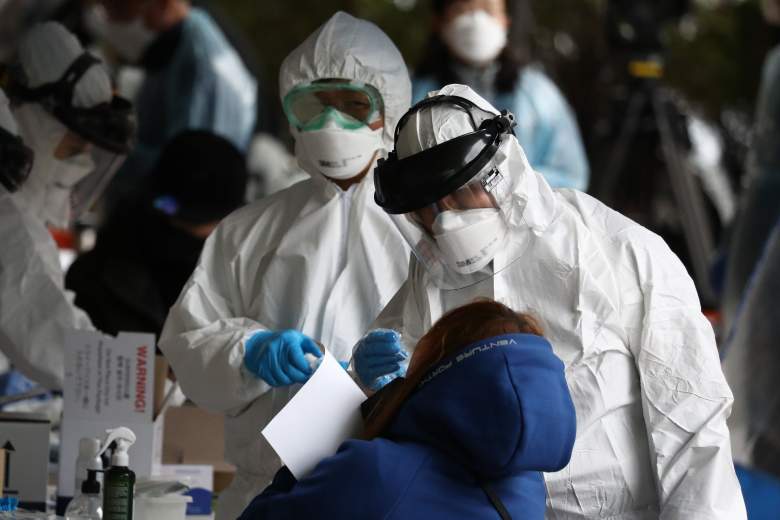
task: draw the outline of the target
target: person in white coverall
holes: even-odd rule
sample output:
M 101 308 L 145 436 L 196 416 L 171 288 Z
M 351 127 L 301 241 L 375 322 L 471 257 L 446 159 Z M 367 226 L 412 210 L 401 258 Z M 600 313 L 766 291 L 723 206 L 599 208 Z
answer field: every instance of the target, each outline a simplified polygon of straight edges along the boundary
M 390 362 L 380 371 L 381 361 L 404 347 L 410 348 L 442 314 L 477 297 L 491 297 L 514 309 L 538 315 L 556 354 L 566 363 L 566 375 L 577 413 L 577 437 L 571 462 L 565 470 L 545 475 L 548 519 L 599 518 L 624 519 L 737 520 L 747 517 L 733 466 L 727 424 L 733 397 L 721 371 L 712 328 L 701 312 L 694 285 L 683 266 L 661 238 L 581 192 L 567 189 L 552 190 L 542 176 L 531 169 L 511 129 L 510 117 L 496 117 L 497 110 L 466 86 L 449 84 L 436 94 L 464 99 L 432 98 L 415 106 L 399 124 L 395 150 L 376 172 L 377 202 L 389 212 L 414 249 L 408 280 L 373 326 L 400 332 L 401 337 L 386 330 L 369 332 L 355 347 L 354 366 L 364 385 L 380 386 L 399 365 Z
M 64 375 L 63 346 L 66 329 L 93 329 L 88 316 L 73 304 L 72 294 L 65 290 L 57 247 L 46 226 L 65 228 L 95 200 L 128 151 L 134 134 L 131 104 L 114 96 L 108 74 L 98 59 L 85 52 L 76 37 L 59 24 L 50 22 L 32 27 L 22 39 L 18 48 L 17 66 L 12 68 L 8 92 L 21 139 L 36 153 L 30 176 L 12 192 L 5 186 L 0 186 L 0 294 L 0 350 L 23 375 L 50 389 L 61 389 Z
M 159 344 L 172 366 L 185 394 L 200 406 L 226 414 L 226 456 L 238 469 L 234 480 L 218 501 L 217 519 L 233 519 L 267 486 L 282 463 L 259 432 L 296 392 L 311 373 L 303 354 L 320 355 L 313 341 L 319 342 L 341 362 L 349 361 L 353 346 L 407 278 L 409 248 L 391 220 L 374 202 L 373 167 L 392 145 L 392 129 L 410 104 L 410 80 L 401 54 L 389 39 L 377 26 L 339 11 L 287 57 L 280 69 L 280 92 L 296 143 L 296 156 L 311 178 L 241 209 L 225 219 L 206 242 L 199 264 L 170 312 Z

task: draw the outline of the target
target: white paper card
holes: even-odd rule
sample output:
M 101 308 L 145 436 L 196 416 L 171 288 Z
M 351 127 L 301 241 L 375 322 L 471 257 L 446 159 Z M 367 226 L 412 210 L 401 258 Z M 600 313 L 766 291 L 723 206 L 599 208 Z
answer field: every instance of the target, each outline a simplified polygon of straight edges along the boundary
M 366 395 L 339 364 L 333 356 L 326 352 L 322 363 L 309 380 L 262 431 L 263 435 L 295 477 L 300 479 L 307 475 L 322 459 L 334 455 L 342 442 L 358 434 L 362 426 L 360 406 L 366 399 Z

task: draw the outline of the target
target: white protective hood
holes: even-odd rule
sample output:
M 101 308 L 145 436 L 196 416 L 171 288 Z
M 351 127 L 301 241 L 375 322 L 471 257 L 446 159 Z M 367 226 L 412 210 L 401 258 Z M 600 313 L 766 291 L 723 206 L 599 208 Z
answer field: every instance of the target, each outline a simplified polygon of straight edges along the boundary
M 36 88 L 59 80 L 76 59 L 82 55 L 84 49 L 78 39 L 63 26 L 56 22 L 47 22 L 35 26 L 26 33 L 19 44 L 18 59 L 26 80 L 26 86 Z M 107 72 L 103 67 L 93 66 L 88 69 L 75 86 L 73 94 L 73 106 L 87 108 L 111 101 L 113 93 L 111 82 Z
M 552 189 L 530 166 L 525 153 L 514 136 L 503 142 L 493 161 L 509 184 L 507 188 L 512 198 L 507 215 L 512 225 L 526 227 L 538 232 L 542 232 L 554 212 L 555 200 Z M 422 110 L 413 115 L 400 133 L 397 149 L 400 158 L 404 158 L 475 130 L 468 115 L 462 111 L 443 104 L 427 110 Z M 430 92 L 427 96 L 445 95 L 462 97 L 470 101 L 485 111 L 496 114 L 505 107 L 494 107 L 468 86 L 457 84 L 450 84 L 437 91 Z M 528 200 L 534 200 L 533 204 L 527 204 Z
M 335 78 L 364 82 L 376 88 L 381 94 L 385 109 L 385 121 L 383 139 L 386 150 L 393 148 L 393 132 L 400 117 L 408 110 L 411 100 L 411 85 L 407 67 L 398 49 L 385 33 L 374 24 L 339 11 L 309 37 L 284 60 L 280 69 L 279 82 L 280 97 L 282 101 L 292 88 L 300 84 L 320 79 Z M 311 175 L 320 174 L 302 151 L 301 147 L 296 145 L 296 155 L 302 168 Z M 297 129 L 291 128 L 293 135 L 297 135 Z
M 518 259 L 527 246 L 529 234 L 538 235 L 543 233 L 556 211 L 556 201 L 553 191 L 540 175 L 531 168 L 524 152 L 516 138 L 510 135 L 503 139 L 498 150 L 482 171 L 474 179 L 494 169 L 498 170 L 500 177 L 490 190 L 501 212 L 500 219 L 495 225 L 503 229 L 500 247 L 493 258 L 489 268 L 466 274 L 457 272 L 449 266 L 448 254 L 442 250 L 439 243 L 403 215 L 393 220 L 429 274 L 429 281 L 441 289 L 450 290 L 471 286 L 506 269 Z M 463 135 L 474 132 L 483 121 L 500 112 L 466 85 L 446 85 L 439 91 L 430 92 L 429 96 L 442 95 L 461 97 L 473 103 L 488 114 L 473 113 L 474 122 L 466 111 L 449 103 L 437 104 L 414 113 L 406 122 L 400 132 L 396 148 L 399 158 L 403 159 Z

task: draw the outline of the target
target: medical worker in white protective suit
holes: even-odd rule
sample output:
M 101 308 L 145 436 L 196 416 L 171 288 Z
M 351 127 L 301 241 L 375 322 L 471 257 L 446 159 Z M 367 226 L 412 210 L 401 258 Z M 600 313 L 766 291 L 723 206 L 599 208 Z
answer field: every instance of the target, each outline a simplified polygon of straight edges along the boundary
M 280 69 L 280 94 L 296 143 L 296 156 L 311 178 L 240 210 L 225 219 L 207 241 L 198 265 L 169 315 L 159 344 L 170 362 L 186 395 L 204 408 L 226 413 L 226 458 L 239 469 L 229 489 L 220 496 L 216 518 L 233 520 L 267 486 L 282 463 L 259 433 L 308 378 L 311 371 L 303 355 L 320 356 L 315 340 L 346 365 L 353 346 L 407 278 L 409 248 L 389 217 L 374 202 L 373 169 L 377 158 L 392 146 L 392 130 L 410 103 L 410 81 L 402 56 L 387 36 L 374 25 L 339 11 L 287 57 Z
M 722 374 L 711 326 L 701 312 L 695 288 L 683 266 L 662 239 L 580 191 L 551 189 L 541 175 L 531 169 L 511 129 L 511 117 L 503 116 L 466 86 L 450 85 L 423 101 L 400 121 L 395 151 L 376 169 L 377 202 L 389 212 L 414 249 L 408 281 L 373 325 L 385 329 L 368 333 L 357 345 L 353 365 L 364 384 L 380 387 L 399 366 L 387 360 L 404 345 L 409 349 L 443 313 L 479 297 L 491 297 L 514 309 L 535 314 L 566 368 L 566 375 L 577 413 L 577 438 L 570 465 L 561 472 L 545 475 L 549 518 L 677 519 L 684 520 L 743 519 L 747 516 L 732 462 L 727 423 L 733 396 Z
M 96 199 L 129 150 L 134 131 L 131 104 L 113 96 L 109 76 L 98 59 L 85 52 L 76 37 L 59 24 L 51 22 L 35 26 L 26 33 L 19 45 L 16 66 L 12 68 L 8 92 L 21 139 L 34 151 L 35 159 L 29 177 L 15 186 L 0 187 L 0 341 L 0 350 L 17 370 L 37 383 L 52 389 L 60 389 L 64 375 L 63 356 L 64 333 L 68 329 L 92 329 L 88 316 L 73 304 L 72 294 L 65 290 L 57 247 L 46 226 L 65 228 Z

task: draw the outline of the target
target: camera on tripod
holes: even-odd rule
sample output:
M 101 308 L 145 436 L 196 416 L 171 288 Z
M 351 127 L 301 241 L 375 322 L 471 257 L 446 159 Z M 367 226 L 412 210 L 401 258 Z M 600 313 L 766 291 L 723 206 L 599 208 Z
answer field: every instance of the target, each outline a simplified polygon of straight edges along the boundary
M 628 72 L 632 77 L 640 79 L 658 79 L 663 76 L 663 62 L 664 46 L 662 40 L 663 27 L 670 22 L 678 21 L 690 10 L 690 0 L 609 0 L 606 15 L 606 26 L 608 42 L 614 49 L 628 53 Z

